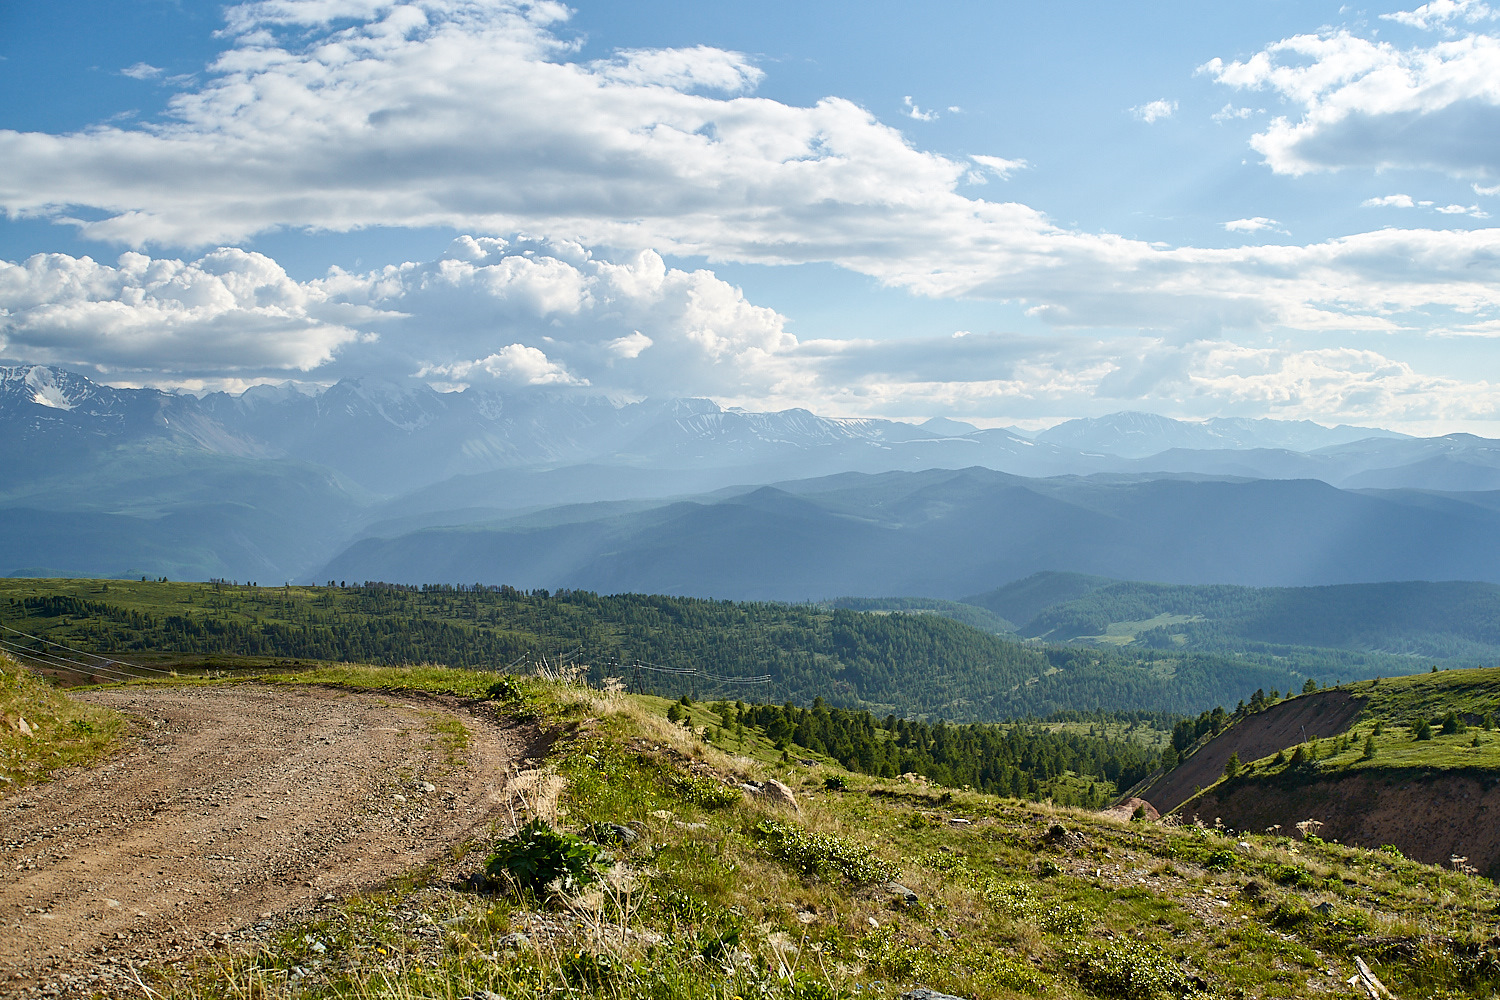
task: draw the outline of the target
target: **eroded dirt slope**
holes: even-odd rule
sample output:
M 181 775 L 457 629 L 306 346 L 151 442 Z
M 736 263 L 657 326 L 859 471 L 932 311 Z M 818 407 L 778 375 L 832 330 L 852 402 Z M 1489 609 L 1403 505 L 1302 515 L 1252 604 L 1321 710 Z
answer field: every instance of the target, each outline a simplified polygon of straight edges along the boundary
M 1240 721 L 1209 742 L 1176 768 L 1137 794 L 1165 815 L 1196 794 L 1197 789 L 1209 787 L 1223 775 L 1224 767 L 1231 755 L 1237 753 L 1243 763 L 1256 760 L 1315 737 L 1322 738 L 1340 734 L 1353 723 L 1364 702 L 1344 691 L 1328 690 L 1290 699 Z
M 101 767 L 70 774 L 0 802 L 0 995 L 78 995 L 121 979 L 130 965 L 187 955 L 259 920 L 404 874 L 507 816 L 507 774 L 525 750 L 525 733 L 450 703 L 307 687 L 265 687 L 248 685 L 109 689 L 77 696 L 127 713 L 137 728 L 126 750 Z
M 1491 776 L 1370 771 L 1344 777 L 1280 787 L 1264 780 L 1236 786 L 1221 796 L 1210 793 L 1193 803 L 1185 813 L 1211 824 L 1217 817 L 1233 828 L 1259 832 L 1276 824 L 1289 833 L 1295 823 L 1311 818 L 1325 823 L 1318 835 L 1346 844 L 1374 848 L 1390 843 L 1414 860 L 1446 866 L 1451 856 L 1464 856 L 1479 872 L 1495 876 L 1500 866 L 1500 783 Z

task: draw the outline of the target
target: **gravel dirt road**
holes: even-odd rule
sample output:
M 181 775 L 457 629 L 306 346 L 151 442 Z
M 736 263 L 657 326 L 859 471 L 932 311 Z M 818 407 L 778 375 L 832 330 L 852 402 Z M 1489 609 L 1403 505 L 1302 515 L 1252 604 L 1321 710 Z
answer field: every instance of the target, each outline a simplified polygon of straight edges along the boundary
M 0 801 L 0 996 L 87 996 L 93 988 L 115 993 L 142 963 L 165 964 L 218 945 L 252 925 L 360 889 L 375 887 L 443 856 L 449 847 L 509 822 L 507 775 L 527 751 L 528 733 L 456 702 L 309 687 L 233 685 L 105 689 L 77 694 L 79 698 L 119 710 L 131 718 L 134 732 L 123 751 L 98 768 L 75 772 Z

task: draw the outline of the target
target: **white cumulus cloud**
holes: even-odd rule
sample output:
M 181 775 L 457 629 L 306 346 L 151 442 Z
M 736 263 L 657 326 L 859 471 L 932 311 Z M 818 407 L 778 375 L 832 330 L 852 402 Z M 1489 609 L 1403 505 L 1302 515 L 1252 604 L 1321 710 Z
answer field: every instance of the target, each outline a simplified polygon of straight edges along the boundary
M 775 359 L 796 345 L 779 314 L 746 301 L 742 293 L 710 272 L 667 268 L 658 254 L 645 250 L 615 262 L 569 242 L 462 237 L 437 261 L 390 266 L 365 273 L 336 272 L 313 284 L 331 300 L 400 319 L 381 324 L 378 355 L 393 367 L 391 373 L 474 383 L 486 377 L 512 383 L 589 386 L 627 396 L 767 393 L 784 375 Z
M 903 113 L 914 120 L 927 122 L 936 120 L 939 116 L 936 112 L 924 110 L 914 103 L 913 98 L 908 95 L 903 98 L 905 109 Z
M 1009 159 L 988 155 L 976 154 L 969 158 L 1003 180 L 1008 178 L 1017 171 L 1025 169 L 1030 165 L 1025 159 Z
M 241 371 L 311 370 L 331 361 L 337 351 L 360 336 L 353 325 L 374 318 L 374 311 L 334 303 L 322 289 L 294 281 L 271 258 L 235 249 L 221 249 L 193 261 L 155 259 L 136 253 L 124 253 L 114 266 L 60 254 L 36 255 L 16 265 L 0 260 L 0 354 L 35 362 L 156 373 L 228 375 Z
M 500 382 L 523 386 L 553 385 L 588 386 L 589 382 L 573 375 L 560 365 L 554 362 L 540 349 L 519 343 L 512 343 L 481 359 L 423 366 L 415 375 L 421 378 L 468 379 L 481 372 Z
M 1381 14 L 1381 18 L 1424 30 L 1441 29 L 1451 30 L 1452 22 L 1462 22 L 1472 24 L 1497 18 L 1496 12 L 1481 0 L 1433 0 L 1412 10 Z
M 1253 232 L 1278 229 L 1279 223 L 1273 219 L 1258 216 L 1251 218 L 1244 218 L 1223 223 L 1224 229 L 1231 232 Z
M 1279 41 L 1244 61 L 1212 60 L 1199 69 L 1235 89 L 1272 89 L 1301 110 L 1297 116 L 1278 117 L 1251 141 L 1275 172 L 1294 175 L 1346 167 L 1433 169 L 1455 177 L 1489 177 L 1500 173 L 1500 39 L 1485 34 L 1471 34 L 1425 46 L 1407 48 L 1357 37 L 1346 30 L 1313 35 L 1301 35 Z
M 1158 99 L 1130 109 L 1137 118 L 1149 124 L 1174 116 L 1178 108 L 1178 102 L 1174 100 Z
M 1361 207 L 1390 207 L 1411 208 L 1415 206 L 1414 200 L 1408 194 L 1397 194 L 1368 198 L 1361 203 Z
M 653 345 L 652 339 L 638 331 L 634 331 L 630 334 L 607 342 L 606 347 L 620 358 L 633 359 L 639 357 L 642 352 Z
M 633 86 L 661 87 L 684 92 L 699 90 L 736 94 L 750 91 L 763 79 L 764 73 L 743 55 L 705 46 L 687 49 L 640 49 L 624 50 L 611 59 L 593 63 L 588 68 L 600 79 Z
M 1211 116 L 1212 120 L 1218 123 L 1248 118 L 1257 113 L 1262 113 L 1248 107 L 1236 107 L 1231 103 L 1226 103 L 1220 110 Z

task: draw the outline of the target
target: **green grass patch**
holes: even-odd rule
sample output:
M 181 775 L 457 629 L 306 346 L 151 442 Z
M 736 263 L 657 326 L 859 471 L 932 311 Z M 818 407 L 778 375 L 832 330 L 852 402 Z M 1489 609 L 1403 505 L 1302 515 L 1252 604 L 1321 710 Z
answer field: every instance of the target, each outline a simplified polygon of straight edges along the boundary
M 1097 643 L 1107 645 L 1124 646 L 1133 643 L 1140 634 L 1156 628 L 1164 628 L 1206 620 L 1200 615 L 1187 615 L 1163 613 L 1148 619 L 1133 621 L 1123 621 L 1110 623 L 1102 634 L 1075 637 L 1072 641 Z
M 124 719 L 115 712 L 71 699 L 63 692 L 8 657 L 0 656 L 0 798 L 13 793 L 26 786 L 44 780 L 59 770 L 95 763 L 108 753 L 113 742 L 125 729 Z

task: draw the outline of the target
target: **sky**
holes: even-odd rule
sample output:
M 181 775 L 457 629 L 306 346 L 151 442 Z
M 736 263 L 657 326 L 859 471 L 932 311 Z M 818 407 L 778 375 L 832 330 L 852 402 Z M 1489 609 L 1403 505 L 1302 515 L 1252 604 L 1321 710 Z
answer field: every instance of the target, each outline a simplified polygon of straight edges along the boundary
M 106 383 L 198 391 L 365 376 L 441 389 L 541 387 L 622 398 L 706 395 L 728 406 L 1033 427 L 1128 409 L 1188 418 L 1245 416 L 1377 425 L 1419 434 L 1500 431 L 1500 13 L 1478 0 L 1360 6 L 1267 0 L 1233 3 L 764 2 L 420 0 L 268 0 L 246 3 L 0 1 L 0 360 L 70 367 Z

